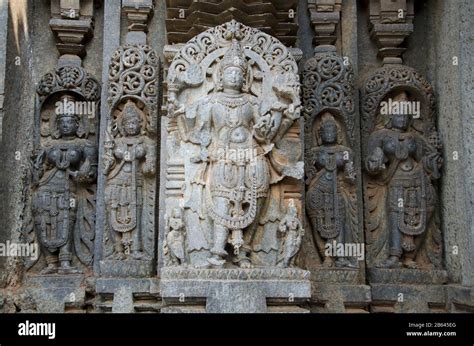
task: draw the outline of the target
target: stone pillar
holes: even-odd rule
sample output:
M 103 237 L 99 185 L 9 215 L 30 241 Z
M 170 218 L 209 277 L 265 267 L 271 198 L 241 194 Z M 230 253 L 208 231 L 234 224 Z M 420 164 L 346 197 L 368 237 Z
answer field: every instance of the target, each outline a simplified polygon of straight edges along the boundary
M 38 256 L 23 259 L 20 273 L 26 294 L 34 301 L 38 312 L 64 312 L 66 302 L 78 308 L 84 303 L 85 289 L 85 279 L 92 262 L 93 252 L 95 201 L 95 182 L 97 170 L 97 156 L 96 152 L 98 108 L 100 89 L 98 82 L 82 66 L 86 43 L 92 36 L 93 1 L 84 1 L 74 17 L 62 18 L 66 3 L 52 0 L 50 8 L 50 26 L 57 39 L 56 43 L 60 56 L 53 69 L 39 78 L 29 76 L 28 85 L 35 87 L 35 101 L 27 99 L 34 110 L 29 127 L 31 143 L 28 157 L 23 165 L 26 169 L 24 194 L 21 202 L 23 222 L 17 230 L 23 245 L 38 249 Z M 27 61 L 20 55 L 15 59 L 22 62 L 13 65 L 20 66 Z M 23 8 L 19 7 L 12 11 L 19 17 Z M 26 69 L 32 74 L 34 69 L 30 63 Z M 15 23 L 27 19 L 20 16 Z M 75 32 L 78 24 L 81 28 L 80 32 Z M 14 242 L 18 239 L 14 235 L 10 240 Z M 22 125 L 25 121 L 16 119 Z
M 471 311 L 474 304 L 474 223 L 473 216 L 474 194 L 474 154 L 472 150 L 474 130 L 473 103 L 473 92 L 472 81 L 474 77 L 472 40 L 474 35 L 473 10 L 472 1 L 433 1 L 429 14 L 429 23 L 437 37 L 430 52 L 429 59 L 434 62 L 434 83 L 437 93 L 439 109 L 439 128 L 444 144 L 445 169 L 441 189 L 441 202 L 443 206 L 443 219 L 445 260 L 451 284 L 448 289 L 449 309 L 456 312 Z
M 434 91 L 429 82 L 416 70 L 403 64 L 402 54 L 406 49 L 404 41 L 413 30 L 413 0 L 388 1 L 374 0 L 370 3 L 370 36 L 376 43 L 383 66 L 372 72 L 363 84 L 361 92 L 362 143 L 364 174 L 365 227 L 367 247 L 367 277 L 372 289 L 372 311 L 393 311 L 397 312 L 430 311 L 446 304 L 446 283 L 448 279 L 444 259 L 442 235 L 446 231 L 440 223 L 442 209 L 438 199 L 439 183 L 442 173 L 442 144 L 437 128 L 438 123 Z M 411 140 L 420 152 L 417 154 L 399 151 Z M 387 148 L 393 142 L 396 148 L 396 154 L 392 156 Z M 419 292 L 424 292 L 424 298 L 420 299 Z M 385 306 L 388 300 L 392 303 L 390 307 Z
M 5 82 L 5 72 L 7 41 L 8 17 L 8 2 L 4 1 L 0 4 L 0 24 L 1 22 L 0 31 L 0 93 L 0 143 L 2 139 L 2 125 L 4 113 Z
M 103 95 L 104 112 L 101 127 L 101 146 L 99 167 L 101 200 L 98 212 L 100 220 L 97 231 L 99 235 L 95 245 L 100 256 L 95 264 L 101 278 L 97 282 L 98 292 L 118 294 L 114 297 L 112 312 L 133 312 L 133 295 L 139 293 L 150 293 L 150 283 L 156 271 L 156 218 L 155 213 L 158 200 L 156 172 L 159 166 L 157 151 L 158 126 L 159 66 L 159 56 L 148 43 L 148 23 L 153 14 L 153 0 L 136 1 L 123 0 L 120 13 L 116 6 L 108 6 L 106 15 L 114 16 L 111 22 L 112 28 L 108 27 L 104 29 L 111 33 L 104 53 L 104 81 L 108 93 Z M 127 31 L 124 42 L 120 45 L 118 33 L 120 28 L 119 15 L 124 15 L 127 19 Z M 119 47 L 111 54 L 113 48 Z
M 364 309 L 370 298 L 369 286 L 365 286 L 364 236 L 362 230 L 363 218 L 360 157 L 360 127 L 358 113 L 358 99 L 354 84 L 355 78 L 351 58 L 357 59 L 357 49 L 344 41 L 341 32 L 341 24 L 354 28 L 357 22 L 350 13 L 355 11 L 355 7 L 338 1 L 315 0 L 307 2 L 310 18 L 315 31 L 314 40 L 315 44 L 314 55 L 305 62 L 303 72 L 303 112 L 305 119 L 305 156 L 307 229 L 312 231 L 307 234 L 318 252 L 311 256 L 306 254 L 305 261 L 312 274 L 313 288 L 312 299 L 315 305 L 324 305 L 323 311 L 334 312 L 344 312 L 348 303 L 354 308 Z M 344 165 L 339 165 L 335 169 L 321 163 L 321 158 L 328 155 L 343 158 Z M 329 174 L 338 182 L 328 189 L 326 179 Z M 333 140 L 325 137 L 333 131 L 338 132 Z M 349 247 L 354 251 L 350 253 L 345 252 Z M 346 15 L 341 22 L 341 12 Z

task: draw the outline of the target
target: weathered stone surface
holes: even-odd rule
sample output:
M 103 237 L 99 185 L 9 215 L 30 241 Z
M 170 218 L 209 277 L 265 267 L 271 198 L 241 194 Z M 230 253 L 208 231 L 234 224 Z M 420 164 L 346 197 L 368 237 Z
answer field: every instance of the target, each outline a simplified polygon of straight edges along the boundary
M 197 269 L 177 266 L 179 267 L 165 267 L 161 269 L 160 276 L 161 280 L 168 280 L 172 279 L 183 280 L 199 280 L 203 279 L 218 280 L 290 280 L 305 280 L 309 279 L 310 274 L 308 271 L 296 268 L 274 268 L 276 267 L 263 268 L 241 269 L 242 268 L 224 269 L 219 270 L 213 269 Z
M 114 295 L 112 310 L 113 313 L 130 313 L 134 312 L 133 299 L 133 291 L 129 287 L 121 286 L 117 290 Z
M 98 105 L 100 97 L 100 86 L 96 79 L 82 67 L 82 59 L 70 51 L 57 61 L 55 69 L 43 75 L 36 85 L 35 122 L 33 132 L 33 147 L 29 161 L 28 194 L 25 198 L 25 223 L 21 230 L 23 241 L 32 246 L 40 246 L 41 256 L 26 258 L 25 263 L 27 268 L 34 272 L 38 271 L 42 274 L 74 274 L 81 273 L 92 264 L 94 252 L 95 210 L 95 200 L 97 169 L 97 147 Z M 51 29 L 62 27 L 60 22 Z M 52 14 L 56 13 L 52 7 Z
M 96 292 L 101 294 L 104 293 L 115 293 L 121 287 L 126 287 L 135 293 L 146 293 L 155 294 L 159 293 L 159 280 L 155 278 L 100 278 L 96 282 Z
M 357 284 L 360 280 L 360 275 L 359 270 L 346 268 L 341 269 L 321 268 L 316 268 L 311 270 L 311 281 L 318 283 L 338 283 Z
M 210 28 L 231 20 L 236 20 L 246 25 L 254 27 L 276 37 L 287 46 L 293 46 L 297 38 L 297 34 L 298 26 L 295 20 L 298 1 L 293 0 L 287 1 L 257 1 L 251 2 L 239 0 L 203 1 L 184 1 L 166 0 L 166 6 L 167 17 L 166 22 L 166 26 L 168 37 L 170 43 L 182 43 L 186 42 L 196 35 Z
M 372 297 L 371 308 L 371 312 L 378 312 L 416 313 L 447 312 L 447 297 L 446 293 L 447 287 L 442 285 L 425 285 L 381 284 L 371 284 L 371 293 Z
M 404 269 L 391 269 L 373 268 L 369 268 L 367 276 L 369 281 L 372 283 L 384 283 L 388 284 L 392 283 L 413 284 L 442 284 L 447 283 L 448 279 L 447 272 L 444 270 L 420 270 L 414 269 L 410 270 Z
M 162 138 L 162 145 L 167 147 L 166 163 L 163 167 L 165 207 L 166 212 L 161 222 L 163 265 L 167 266 L 177 264 L 193 266 L 197 268 L 221 267 L 233 264 L 242 268 L 265 266 L 293 267 L 305 232 L 302 225 L 302 188 L 300 179 L 303 175 L 302 149 L 300 123 L 299 79 L 293 54 L 275 38 L 237 22 L 232 21 L 203 32 L 178 49 L 170 49 L 170 63 L 167 76 L 167 105 L 163 107 L 169 119 L 166 136 Z M 201 47 L 189 57 L 189 50 L 196 46 Z M 279 56 L 275 60 L 264 59 L 267 55 Z M 201 40 L 206 40 L 208 47 L 200 46 Z M 255 41 L 258 36 L 264 41 Z
M 449 310 L 447 311 L 454 312 L 463 312 L 474 313 L 474 288 L 465 286 L 457 285 L 447 285 L 447 300 L 449 303 Z
M 356 127 L 355 106 L 354 77 L 351 65 L 331 50 L 330 52 L 316 52 L 314 56 L 306 61 L 303 73 L 303 112 L 305 120 L 305 167 L 306 189 L 306 213 L 310 222 L 309 225 L 320 256 L 323 267 L 355 268 L 359 266 L 357 254 L 346 254 L 344 250 L 341 255 L 336 256 L 336 249 L 327 254 L 328 246 L 351 244 L 362 244 L 362 234 L 360 234 L 359 221 L 361 217 L 358 187 L 361 179 L 360 166 L 357 162 L 360 155 L 358 147 L 360 133 Z M 363 250 L 359 245 L 360 258 L 364 257 Z
M 206 298 L 206 312 L 236 313 L 267 312 L 267 299 L 278 298 L 287 299 L 291 303 L 311 296 L 311 285 L 308 279 L 309 272 L 298 269 L 276 269 L 270 268 L 260 269 L 206 269 L 202 270 L 177 268 L 163 268 L 160 277 L 160 293 L 164 300 L 168 298 L 178 298 L 182 303 L 191 298 Z
M 104 191 L 105 217 L 102 233 L 103 248 L 101 254 L 100 270 L 103 275 L 122 277 L 146 277 L 151 275 L 156 258 L 155 203 L 157 197 L 156 176 L 157 164 L 156 145 L 159 84 L 159 59 L 156 52 L 147 43 L 147 25 L 152 8 L 152 1 L 144 1 L 131 7 L 129 2 L 122 3 L 122 11 L 127 14 L 130 24 L 128 28 L 130 34 L 126 38 L 126 43 L 118 48 L 111 57 L 108 78 L 108 105 L 106 123 L 101 129 L 102 147 L 99 170 L 106 178 L 99 181 L 100 191 Z M 100 211 L 104 210 L 101 204 Z
M 0 23 L 2 23 L 0 27 L 0 142 L 2 138 L 2 129 L 4 106 L 5 84 L 6 53 L 7 36 L 8 20 L 8 3 L 3 1 L 0 5 Z
M 442 269 L 442 233 L 440 226 L 439 205 L 437 195 L 437 188 L 443 162 L 441 150 L 442 146 L 436 127 L 435 101 L 432 87 L 415 69 L 400 65 L 386 65 L 372 73 L 365 82 L 362 93 L 362 136 L 363 160 L 365 168 L 364 194 L 365 206 L 365 225 L 367 248 L 367 267 L 374 267 L 424 269 Z M 411 108 L 401 109 L 391 108 L 407 103 Z M 382 106 L 388 107 L 384 112 Z
M 370 0 L 370 23 L 369 27 L 371 36 L 376 42 L 379 49 L 379 54 L 383 59 L 384 63 L 402 63 L 401 56 L 405 49 L 404 47 L 400 47 L 406 37 L 413 33 L 414 4 L 414 0 L 396 0 L 392 1 L 374 0 Z
M 81 275 L 40 275 L 36 276 L 29 276 L 26 282 L 28 290 L 35 302 L 36 308 L 36 312 L 43 313 L 61 313 L 65 311 L 66 306 L 74 306 L 79 307 L 84 304 L 85 294 L 85 288 L 84 277 Z
M 132 277 L 143 278 L 152 276 L 154 270 L 154 266 L 152 260 L 135 260 L 129 259 L 124 261 L 114 260 L 102 260 L 100 263 L 100 268 L 101 276 L 106 277 Z
M 8 313 L 64 312 L 202 313 L 209 312 L 323 313 L 406 312 L 474 312 L 474 279 L 473 176 L 473 30 L 474 6 L 471 0 L 448 1 L 376 0 L 367 1 L 299 0 L 296 19 L 289 15 L 296 1 L 177 1 L 127 0 L 121 1 L 55 0 L 47 1 L 0 1 L 0 175 L 0 242 L 40 244 L 44 251 L 37 260 L 20 256 L 0 256 L 0 311 Z M 227 187 L 244 167 L 226 163 L 221 182 L 212 163 L 212 145 L 207 145 L 206 120 L 211 118 L 210 128 L 222 135 L 220 120 L 232 121 L 248 111 L 221 89 L 221 64 L 229 67 L 235 78 L 243 70 L 243 87 L 236 99 L 248 100 L 260 118 L 281 112 L 291 125 L 278 140 L 260 143 L 270 174 L 270 194 L 260 198 L 257 232 L 246 232 L 253 227 L 228 227 L 229 237 L 220 240 L 226 245 L 213 249 L 217 234 L 210 214 L 238 217 L 247 210 L 253 177 L 244 173 L 243 184 L 211 205 L 204 183 L 224 182 Z M 368 166 L 371 137 L 389 138 L 396 130 L 388 117 L 380 116 L 383 101 L 406 98 L 410 101 L 421 101 L 421 116 L 401 135 L 399 144 L 416 132 L 417 149 L 424 149 L 415 165 L 435 167 L 433 156 L 443 157 L 442 176 L 434 180 L 437 169 L 429 171 L 434 194 L 414 191 L 423 185 L 409 178 L 414 199 L 398 216 L 413 221 L 425 211 L 430 224 L 414 242 L 394 230 L 398 221 L 377 211 L 390 209 L 388 191 L 398 180 L 359 172 Z M 334 235 L 366 245 L 366 259 L 358 259 L 356 269 L 345 263 L 326 261 L 324 244 Z M 85 119 L 77 114 L 65 116 L 54 111 L 57 100 L 100 102 L 101 127 L 97 128 L 99 116 Z M 355 170 L 355 183 L 342 165 L 333 169 L 329 158 L 347 152 Z M 311 66 L 302 75 L 302 93 L 298 95 L 297 78 L 285 80 L 281 69 L 297 76 L 299 67 Z M 394 153 L 389 144 L 380 146 L 389 167 L 393 157 L 403 156 L 403 143 Z M 120 130 L 139 113 L 141 133 L 133 135 Z M 244 23 L 249 37 L 239 38 L 241 31 L 221 25 L 233 18 Z M 59 133 L 57 124 L 74 124 L 79 119 L 74 137 Z M 294 177 L 305 160 L 304 173 L 315 174 L 305 183 Z M 217 25 L 223 35 L 215 41 L 204 33 Z M 299 102 L 313 114 L 296 119 Z M 89 149 L 99 144 L 99 171 Z M 242 126 L 252 134 L 262 130 L 257 122 Z M 337 143 L 317 141 L 334 133 L 335 122 Z M 101 173 L 105 162 L 115 161 L 107 175 Z M 327 186 L 327 176 L 338 177 L 335 185 Z M 402 260 L 386 262 L 392 252 Z M 360 110 L 356 85 L 362 87 Z M 157 57 L 166 59 L 163 72 Z M 76 174 L 88 179 L 74 182 Z M 400 247 L 394 234 L 402 235 Z M 235 139 L 243 133 L 234 128 Z M 211 142 L 218 136 L 210 130 Z M 316 148 L 317 155 L 305 155 Z M 61 180 L 65 171 L 71 178 Z M 180 44 L 164 47 L 167 42 Z
M 311 312 L 320 313 L 341 313 L 348 312 L 363 313 L 369 311 L 369 306 L 372 301 L 371 292 L 371 287 L 367 285 L 348 284 L 344 282 L 334 283 L 328 283 L 324 281 L 312 281 L 312 292 L 311 297 L 312 307 Z

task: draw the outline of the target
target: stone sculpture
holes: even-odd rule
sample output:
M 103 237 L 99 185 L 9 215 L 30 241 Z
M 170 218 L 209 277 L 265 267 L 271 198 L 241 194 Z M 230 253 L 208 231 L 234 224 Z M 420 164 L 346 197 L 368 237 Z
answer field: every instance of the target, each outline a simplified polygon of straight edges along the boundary
M 360 166 L 357 161 L 359 157 L 357 148 L 358 132 L 355 111 L 355 98 L 353 82 L 354 76 L 351 64 L 335 52 L 335 47 L 331 50 L 326 46 L 318 46 L 313 57 L 306 62 L 303 74 L 303 97 L 305 124 L 305 164 L 306 186 L 306 212 L 321 261 L 320 268 L 357 268 L 358 264 L 355 254 L 341 254 L 344 256 L 335 256 L 335 251 L 326 251 L 347 244 L 357 244 L 361 238 L 359 234 L 359 205 L 357 195 L 357 182 Z
M 323 115 L 319 130 L 319 147 L 313 148 L 311 157 L 316 172 L 309 182 L 306 197 L 307 213 L 314 231 L 318 232 L 320 237 L 328 243 L 335 242 L 343 244 L 354 242 L 357 238 L 357 224 L 354 200 L 354 186 L 356 182 L 353 154 L 351 149 L 343 145 L 338 144 L 339 130 L 336 122 L 331 114 L 328 112 Z M 334 265 L 341 267 L 355 267 L 355 258 L 337 257 L 334 264 L 333 256 L 324 256 L 323 266 L 330 267 Z
M 93 257 L 95 193 L 95 182 L 97 174 L 97 150 L 94 138 L 97 124 L 95 116 L 100 92 L 98 82 L 79 66 L 71 64 L 59 67 L 54 71 L 46 74 L 39 83 L 37 89 L 39 105 L 37 110 L 39 114 L 35 149 L 32 159 L 32 178 L 31 227 L 26 227 L 24 234 L 28 242 L 38 242 L 46 264 L 38 271 L 42 274 L 74 274 L 84 271 L 78 265 L 90 266 Z M 34 260 L 27 263 L 27 267 L 32 267 L 38 262 Z
M 431 226 L 437 201 L 437 193 L 432 182 L 436 181 L 440 176 L 442 161 L 439 151 L 440 147 L 435 132 L 431 133 L 434 137 L 426 137 L 410 130 L 413 115 L 402 112 L 392 115 L 389 123 L 382 129 L 374 131 L 369 137 L 366 164 L 367 172 L 380 182 L 385 195 L 387 238 L 388 236 L 389 257 L 377 266 L 389 268 L 398 268 L 402 266 L 409 268 L 417 268 L 416 257 L 426 235 L 427 228 Z M 395 102 L 407 102 L 408 98 L 406 92 L 402 91 L 395 94 L 394 98 Z
M 299 87 L 296 63 L 286 47 L 266 34 L 232 21 L 200 34 L 189 42 L 174 58 L 168 73 L 168 115 L 170 119 L 168 139 L 168 171 L 184 174 L 183 198 L 167 198 L 167 210 L 183 205 L 187 244 L 186 249 L 192 265 L 199 267 L 221 267 L 231 262 L 245 269 L 254 265 L 276 265 L 279 244 L 277 235 L 279 224 L 285 212 L 288 199 L 292 196 L 299 197 L 294 208 L 301 209 L 301 197 L 298 193 L 298 181 L 303 175 L 303 163 L 299 161 L 301 154 L 298 123 L 300 103 L 299 98 Z M 256 249 L 262 250 L 266 254 L 258 258 Z
M 290 266 L 294 266 L 295 257 L 300 249 L 304 231 L 302 224 L 298 217 L 297 211 L 293 199 L 291 199 L 288 206 L 288 210 L 284 219 L 280 222 L 279 231 L 283 234 L 279 257 L 277 263 L 278 266 L 286 268 Z
M 157 201 L 156 186 L 156 163 L 157 159 L 156 148 L 158 93 L 158 58 L 155 51 L 146 44 L 136 42 L 122 45 L 113 54 L 109 67 L 109 81 L 108 96 L 109 112 L 104 133 L 104 153 L 101 159 L 101 170 L 105 177 L 104 200 L 106 212 L 103 240 L 104 252 L 100 265 L 102 273 L 107 276 L 120 277 L 149 276 L 153 268 L 153 261 L 156 255 L 155 206 Z
M 175 208 L 172 212 L 171 216 L 167 219 L 166 236 L 164 247 L 165 255 L 168 255 L 170 258 L 170 265 L 186 264 L 186 248 L 185 250 L 186 235 L 184 225 L 183 214 L 181 209 Z
M 129 256 L 134 259 L 151 258 L 143 252 L 142 238 L 143 232 L 141 224 L 143 207 L 144 185 L 145 176 L 154 176 L 156 155 L 152 142 L 147 137 L 142 135 L 143 114 L 133 101 L 127 101 L 118 123 L 120 136 L 114 140 L 107 143 L 108 149 L 103 159 L 104 165 L 104 172 L 107 176 L 107 184 L 105 194 L 109 224 L 115 251 L 111 254 L 112 258 L 121 260 Z
M 434 98 L 431 86 L 414 69 L 401 65 L 383 66 L 371 75 L 365 86 L 363 104 L 363 125 L 365 156 L 364 160 L 367 177 L 365 191 L 366 215 L 366 235 L 368 246 L 368 267 L 424 269 L 438 269 L 442 267 L 441 254 L 441 232 L 439 227 L 437 182 L 441 175 L 442 158 L 441 153 L 441 143 L 436 130 L 434 115 Z M 419 112 L 410 111 L 409 105 L 419 106 Z

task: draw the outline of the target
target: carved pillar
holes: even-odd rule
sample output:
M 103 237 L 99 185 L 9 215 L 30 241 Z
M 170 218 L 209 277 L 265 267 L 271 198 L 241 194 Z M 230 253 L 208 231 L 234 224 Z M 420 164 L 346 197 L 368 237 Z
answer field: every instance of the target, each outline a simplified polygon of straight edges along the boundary
M 339 24 L 341 15 L 341 0 L 308 0 L 308 7 L 310 14 L 310 19 L 315 31 L 314 41 L 315 45 L 321 49 L 327 49 L 327 46 L 335 46 L 337 39 L 336 29 Z
M 85 293 L 83 279 L 90 274 L 94 254 L 96 185 L 97 169 L 97 132 L 99 113 L 100 86 L 96 79 L 83 68 L 81 59 L 85 54 L 83 35 L 73 33 L 78 27 L 92 37 L 92 9 L 93 1 L 85 1 L 75 9 L 77 15 L 62 19 L 58 16 L 64 16 L 69 5 L 67 1 L 51 1 L 51 29 L 57 36 L 57 48 L 61 55 L 54 70 L 44 75 L 37 84 L 37 98 L 35 108 L 34 149 L 31 161 L 31 189 L 27 202 L 29 206 L 26 213 L 27 225 L 23 231 L 23 239 L 32 246 L 38 246 L 40 252 L 37 258 L 25 261 L 28 272 L 25 283 L 31 288 L 39 310 L 51 311 L 51 307 L 46 307 L 48 302 L 54 299 L 55 303 L 53 310 L 57 312 L 63 311 L 65 302 L 80 304 L 84 301 Z
M 437 293 L 428 298 L 428 302 L 439 303 L 437 297 L 444 291 L 441 285 L 447 281 L 447 274 L 444 269 L 443 247 L 438 190 L 443 160 L 441 156 L 442 145 L 437 132 L 436 107 L 434 92 L 429 82 L 413 68 L 402 65 L 402 41 L 412 32 L 413 6 L 412 1 L 379 1 L 370 2 L 371 34 L 379 46 L 379 55 L 383 60 L 383 66 L 371 73 L 363 85 L 361 105 L 363 162 L 365 170 L 364 179 L 365 223 L 367 254 L 368 279 L 373 288 L 373 310 L 378 309 L 378 301 L 393 301 L 394 307 L 401 294 L 406 303 L 401 305 L 401 311 L 429 311 L 427 301 L 416 307 L 418 290 L 426 284 Z
M 51 0 L 51 13 L 50 28 L 55 33 L 56 39 L 56 47 L 61 55 L 76 55 L 83 57 L 86 55 L 85 44 L 92 36 L 93 24 L 93 10 L 94 2 L 91 0 L 86 1 L 74 0 Z
M 156 238 L 155 209 L 157 198 L 157 183 L 156 179 L 157 159 L 157 123 L 159 79 L 159 60 L 157 54 L 147 43 L 147 24 L 153 12 L 153 1 L 122 1 L 122 13 L 128 18 L 128 30 L 125 41 L 111 56 L 108 68 L 108 84 L 107 107 L 101 140 L 101 155 L 99 165 L 103 195 L 101 195 L 101 210 L 104 214 L 100 227 L 101 242 L 100 277 L 141 278 L 148 278 L 153 275 L 156 258 Z
M 303 298 L 309 295 L 308 272 L 296 268 L 296 259 L 304 234 L 302 218 L 302 184 L 303 170 L 300 116 L 299 81 L 296 61 L 288 49 L 274 37 L 233 20 L 199 34 L 183 46 L 172 46 L 167 49 L 169 64 L 166 80 L 166 116 L 161 127 L 166 130 L 162 139 L 162 148 L 166 148 L 161 177 L 164 213 L 160 219 L 160 287 L 162 296 L 172 305 L 179 305 L 180 297 L 186 299 L 206 298 L 206 312 L 267 312 L 266 299 L 288 297 Z
M 406 48 L 402 47 L 404 41 L 413 31 L 414 5 L 414 0 L 371 0 L 369 6 L 369 12 L 370 18 L 369 29 L 371 38 L 375 41 L 379 50 L 378 55 L 383 60 L 383 64 L 402 64 L 402 54 Z
M 364 284 L 364 241 L 360 225 L 362 224 L 360 146 L 360 136 L 354 85 L 354 73 L 349 57 L 338 54 L 341 50 L 337 30 L 340 21 L 341 1 L 315 0 L 307 2 L 311 20 L 316 34 L 313 40 L 316 44 L 314 56 L 305 62 L 303 73 L 303 111 L 305 122 L 305 153 L 306 209 L 308 236 L 315 249 L 316 253 L 309 257 L 311 251 L 307 249 L 306 260 L 316 286 L 314 299 L 327 300 L 325 293 L 338 291 L 341 283 L 355 285 L 350 289 L 368 295 L 368 287 L 359 284 Z M 354 303 L 357 299 L 341 291 L 339 295 L 340 299 L 331 306 L 326 307 L 327 311 L 343 312 L 347 301 Z
M 1 24 L 0 29 L 0 87 L 0 142 L 2 138 L 4 110 L 5 80 L 6 56 L 7 29 L 8 21 L 8 3 L 3 1 L 0 5 L 0 20 Z

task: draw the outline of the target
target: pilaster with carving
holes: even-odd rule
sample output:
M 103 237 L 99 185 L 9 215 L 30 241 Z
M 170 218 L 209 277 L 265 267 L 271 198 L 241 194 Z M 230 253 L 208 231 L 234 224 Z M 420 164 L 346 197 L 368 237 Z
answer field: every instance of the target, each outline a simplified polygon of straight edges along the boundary
M 30 187 L 25 199 L 25 224 L 21 231 L 23 241 L 29 245 L 31 249 L 37 249 L 36 255 L 25 257 L 26 274 L 24 283 L 31 293 L 39 312 L 52 299 L 56 301 L 49 311 L 63 312 L 66 296 L 73 294 L 75 298 L 72 304 L 77 305 L 83 304 L 85 295 L 84 280 L 91 272 L 94 255 L 97 164 L 97 149 L 100 94 L 100 84 L 82 65 L 85 54 L 85 38 L 74 34 L 78 24 L 86 32 L 88 40 L 92 37 L 93 1 L 73 2 L 52 0 L 51 5 L 51 15 L 50 26 L 56 38 L 56 46 L 60 55 L 55 68 L 42 76 L 36 85 L 35 115 L 33 133 L 33 151 L 29 163 L 30 173 Z M 77 15 L 65 17 L 68 8 L 73 8 Z
M 125 43 L 114 52 L 109 65 L 107 126 L 102 138 L 104 147 L 103 155 L 100 159 L 100 173 L 105 176 L 104 185 L 105 219 L 103 233 L 103 254 L 100 263 L 100 274 L 105 277 L 148 277 L 152 276 L 156 255 L 156 239 L 155 208 L 157 200 L 157 120 L 159 84 L 159 59 L 156 52 L 147 44 L 147 24 L 153 10 L 153 1 L 144 1 L 138 2 L 122 1 L 122 12 L 128 17 L 128 31 Z
M 438 186 L 442 173 L 443 160 L 441 155 L 442 145 L 436 126 L 436 106 L 434 92 L 429 82 L 416 70 L 402 64 L 402 40 L 412 32 L 413 1 L 371 1 L 370 7 L 371 23 L 371 35 L 379 46 L 379 55 L 383 60 L 383 66 L 371 73 L 363 85 L 361 102 L 362 140 L 364 176 L 365 228 L 367 247 L 368 280 L 373 283 L 410 284 L 441 284 L 446 282 L 447 274 L 443 269 L 442 232 L 440 225 L 440 214 Z
M 303 111 L 305 122 L 305 159 L 306 203 L 307 226 L 310 230 L 317 252 L 317 257 L 308 260 L 312 265 L 314 280 L 321 283 L 342 282 L 356 284 L 359 280 L 360 267 L 363 271 L 364 248 L 363 236 L 359 226 L 361 222 L 360 186 L 361 176 L 360 169 L 359 136 L 358 121 L 356 115 L 356 98 L 354 86 L 354 72 L 349 58 L 339 55 L 337 47 L 337 28 L 339 24 L 341 5 L 339 1 L 314 0 L 307 3 L 316 34 L 314 40 L 316 44 L 314 56 L 305 62 L 303 73 Z

